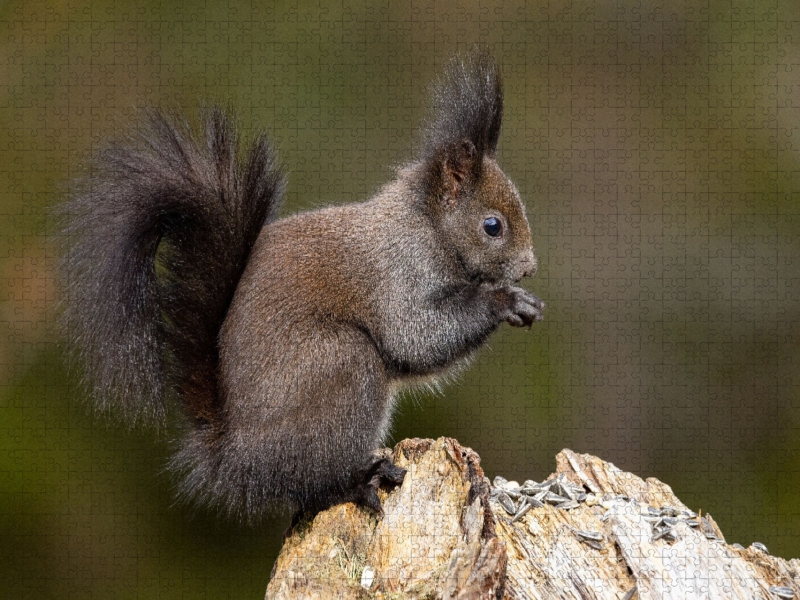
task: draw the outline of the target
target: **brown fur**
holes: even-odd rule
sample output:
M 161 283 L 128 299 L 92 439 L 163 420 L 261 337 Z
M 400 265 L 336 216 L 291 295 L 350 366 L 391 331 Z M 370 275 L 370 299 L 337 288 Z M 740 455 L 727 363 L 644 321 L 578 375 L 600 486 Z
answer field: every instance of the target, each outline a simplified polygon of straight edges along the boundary
M 502 322 L 525 327 L 542 318 L 542 301 L 514 284 L 537 270 L 530 229 L 518 191 L 495 160 L 502 113 L 502 89 L 497 68 L 487 55 L 475 55 L 452 63 L 434 89 L 433 117 L 426 123 L 422 159 L 399 170 L 396 178 L 368 202 L 316 210 L 275 221 L 283 180 L 263 137 L 243 161 L 231 123 L 218 110 L 206 121 L 205 146 L 186 127 L 156 113 L 151 135 L 116 145 L 100 159 L 98 174 L 89 178 L 90 192 L 76 196 L 66 212 L 78 215 L 67 230 L 79 233 L 66 269 L 74 277 L 75 346 L 84 357 L 101 407 L 115 402 L 135 421 L 141 414 L 162 416 L 164 396 L 174 389 L 191 424 L 171 465 L 183 475 L 181 494 L 252 520 L 276 504 L 290 503 L 307 511 L 350 500 L 381 509 L 375 489 L 380 480 L 401 481 L 404 471 L 373 455 L 389 429 L 397 390 L 437 378 L 464 364 Z M 497 219 L 499 230 L 487 229 L 487 219 Z M 107 219 L 96 221 L 97 207 Z

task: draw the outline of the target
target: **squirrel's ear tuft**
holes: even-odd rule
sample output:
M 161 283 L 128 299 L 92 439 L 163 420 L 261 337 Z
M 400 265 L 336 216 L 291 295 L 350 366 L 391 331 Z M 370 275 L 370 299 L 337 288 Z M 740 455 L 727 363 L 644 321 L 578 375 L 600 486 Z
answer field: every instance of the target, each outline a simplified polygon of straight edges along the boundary
M 495 61 L 487 52 L 475 51 L 465 56 L 452 59 L 432 87 L 432 114 L 424 125 L 423 142 L 423 161 L 431 186 L 446 191 L 454 190 L 456 196 L 464 180 L 477 179 L 480 175 L 483 156 L 495 157 L 502 119 L 503 105 L 503 91 L 499 70 Z

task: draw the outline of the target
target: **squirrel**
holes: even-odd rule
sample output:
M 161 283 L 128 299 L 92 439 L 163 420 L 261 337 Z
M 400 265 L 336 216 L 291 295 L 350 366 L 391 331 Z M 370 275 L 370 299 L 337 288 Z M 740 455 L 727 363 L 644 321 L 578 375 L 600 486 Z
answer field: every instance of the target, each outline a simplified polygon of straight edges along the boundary
M 102 145 L 63 206 L 64 321 L 68 343 L 99 412 L 120 416 L 127 424 L 163 424 L 174 400 L 188 421 L 169 466 L 179 473 L 179 496 L 250 521 L 285 505 L 313 512 L 347 501 L 382 512 L 377 486 L 402 482 L 405 471 L 377 452 L 389 430 L 395 397 L 402 388 L 432 382 L 463 366 L 503 321 L 520 328 L 541 320 L 545 303 L 516 283 L 537 271 L 530 228 L 518 190 L 496 162 L 504 93 L 497 64 L 485 51 L 452 59 L 432 87 L 432 113 L 424 124 L 418 159 L 396 168 L 396 177 L 365 202 L 326 207 L 278 219 L 286 178 L 266 133 L 257 134 L 247 151 L 240 150 L 235 121 L 227 109 L 204 109 L 201 135 L 179 114 L 149 108 L 136 130 Z

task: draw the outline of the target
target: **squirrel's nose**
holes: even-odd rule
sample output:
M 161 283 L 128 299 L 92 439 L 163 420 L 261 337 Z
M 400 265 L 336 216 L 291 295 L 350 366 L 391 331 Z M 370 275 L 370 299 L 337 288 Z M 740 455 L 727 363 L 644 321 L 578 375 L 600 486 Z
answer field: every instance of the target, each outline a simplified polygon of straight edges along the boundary
M 530 250 L 522 257 L 521 265 L 524 269 L 523 273 L 523 277 L 530 277 L 534 276 L 537 270 L 537 260 L 532 250 Z

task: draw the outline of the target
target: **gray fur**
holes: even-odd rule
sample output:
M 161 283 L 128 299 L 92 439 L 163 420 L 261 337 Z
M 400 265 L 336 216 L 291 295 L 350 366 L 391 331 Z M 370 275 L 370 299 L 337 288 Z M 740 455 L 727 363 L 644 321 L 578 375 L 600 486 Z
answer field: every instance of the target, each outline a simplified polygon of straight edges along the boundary
M 145 409 L 129 408 L 136 401 L 159 409 L 164 387 L 175 389 L 193 423 L 171 465 L 182 475 L 181 495 L 251 520 L 277 505 L 292 504 L 307 511 L 350 500 L 378 508 L 374 487 L 383 478 L 402 480 L 402 472 L 373 458 L 390 425 L 395 393 L 404 387 L 435 381 L 465 363 L 504 320 L 519 327 L 541 319 L 543 303 L 514 283 L 536 272 L 530 230 L 519 194 L 494 160 L 502 110 L 502 92 L 495 64 L 483 54 L 450 66 L 434 89 L 437 111 L 428 126 L 424 158 L 399 170 L 397 177 L 367 202 L 306 212 L 276 221 L 271 218 L 280 195 L 280 176 L 270 155 L 256 167 L 237 167 L 233 157 L 225 168 L 203 169 L 202 185 L 162 186 L 187 164 L 204 163 L 197 143 L 187 133 L 176 146 L 193 159 L 172 159 L 181 152 L 147 152 L 154 173 L 152 190 L 138 182 L 127 195 L 109 191 L 132 170 L 125 161 L 140 155 L 121 150 L 111 155 L 122 167 L 102 177 L 100 189 L 72 200 L 81 216 L 70 229 L 83 235 L 73 248 L 88 268 L 80 270 L 68 261 L 68 273 L 81 273 L 71 289 L 79 298 L 69 314 L 85 315 L 93 308 L 101 317 L 95 333 L 87 335 L 88 319 L 79 322 L 78 347 L 98 343 L 132 315 L 130 340 L 156 340 L 123 349 L 113 343 L 81 351 L 88 360 L 99 402 L 121 393 L 123 406 L 134 418 Z M 161 248 L 137 231 L 151 231 L 153 222 L 164 235 L 185 224 L 158 207 L 178 193 L 181 210 L 192 217 L 190 230 L 228 241 L 247 257 L 225 269 L 228 256 L 202 256 L 207 262 L 191 268 L 186 248 L 200 253 L 203 244 L 176 245 L 182 260 L 170 260 L 163 282 L 152 265 Z M 226 225 L 223 208 L 232 198 L 249 206 L 262 206 L 255 222 L 260 230 L 256 241 L 236 242 L 242 231 L 238 217 Z M 87 216 L 90 204 L 111 212 L 119 204 L 132 207 L 132 216 L 107 229 Z M 187 292 L 198 293 L 189 305 L 197 319 L 164 322 L 163 306 L 180 315 L 175 305 Z M 97 245 L 98 232 L 122 240 L 134 258 L 127 262 Z M 221 165 L 220 156 L 235 157 L 235 142 L 210 144 L 210 164 Z M 169 336 L 192 337 L 184 325 L 200 326 L 204 332 L 193 345 L 173 345 Z M 502 237 L 489 237 L 483 226 L 489 216 L 502 222 Z M 220 276 L 226 283 L 205 311 L 202 303 Z M 89 273 L 89 268 L 101 273 L 120 268 L 124 284 Z M 122 386 L 143 381 L 141 397 L 134 398 Z M 260 190 L 259 202 L 248 202 L 241 190 Z M 161 304 L 160 286 L 170 290 L 169 303 Z M 180 355 L 188 349 L 201 359 L 183 360 Z M 176 369 L 163 365 L 171 349 Z M 209 363 L 214 369 L 213 383 L 206 378 Z M 121 364 L 131 359 L 132 376 Z M 206 388 L 182 384 L 187 379 Z M 234 183 L 250 179 L 249 187 Z

